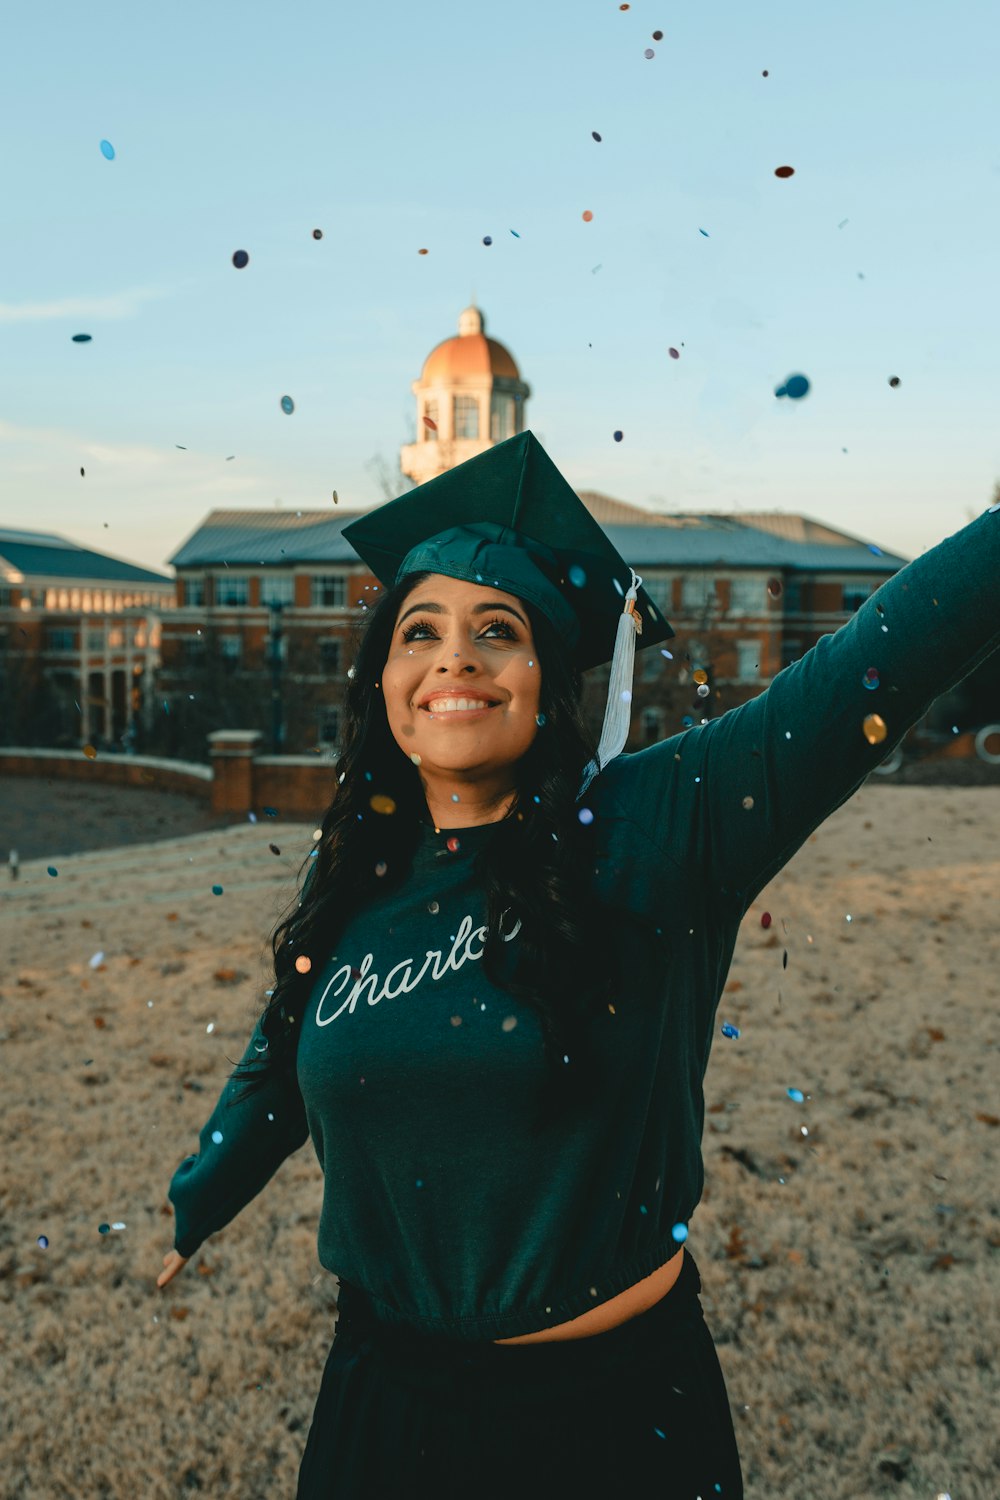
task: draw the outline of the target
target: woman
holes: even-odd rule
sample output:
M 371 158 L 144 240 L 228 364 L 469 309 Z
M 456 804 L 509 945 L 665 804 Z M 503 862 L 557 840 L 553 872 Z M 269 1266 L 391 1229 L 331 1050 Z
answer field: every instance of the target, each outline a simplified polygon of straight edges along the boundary
M 703 1080 L 740 920 L 752 901 L 827 815 L 847 799 L 929 705 L 1000 644 L 995 608 L 1000 522 L 988 513 L 889 579 L 838 633 L 825 636 L 753 701 L 635 754 L 623 756 L 635 644 L 650 646 L 674 634 L 532 435 L 525 432 L 348 526 L 343 533 L 388 589 L 369 620 L 346 695 L 348 729 L 336 789 L 297 909 L 274 933 L 276 984 L 242 1061 L 170 1188 L 177 1230 L 160 1285 L 257 1193 L 309 1135 L 325 1175 L 319 1260 L 340 1279 L 339 1315 L 299 1476 L 298 1500 L 550 1494 L 553 1483 L 578 1500 L 611 1494 L 734 1498 L 744 1493 L 728 1395 L 700 1302 L 698 1269 L 684 1242 L 702 1187 Z M 613 658 L 604 730 L 595 753 L 579 709 L 582 670 Z

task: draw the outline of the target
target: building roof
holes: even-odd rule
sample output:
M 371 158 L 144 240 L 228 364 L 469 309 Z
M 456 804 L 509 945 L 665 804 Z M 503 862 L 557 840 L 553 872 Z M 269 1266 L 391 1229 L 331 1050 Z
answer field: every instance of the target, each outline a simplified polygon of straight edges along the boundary
M 80 546 L 70 540 L 55 534 L 0 528 L 0 578 L 6 581 L 70 581 L 97 584 L 124 584 L 174 586 L 170 576 Z
M 863 540 L 839 533 L 846 540 L 837 543 L 794 539 L 746 524 L 746 517 L 689 513 L 671 516 L 650 515 L 637 507 L 600 497 L 608 502 L 609 513 L 642 515 L 643 523 L 601 524 L 624 559 L 641 572 L 641 567 L 680 570 L 697 567 L 748 568 L 809 572 L 860 572 L 890 576 L 909 561 L 890 552 L 877 557 Z M 292 512 L 249 510 L 245 511 L 213 511 L 168 561 L 176 568 L 289 565 L 308 562 L 365 567 L 341 534 L 343 525 L 364 511 L 345 511 L 332 515 L 326 510 Z M 580 496 L 586 504 L 589 491 Z
M 510 352 L 500 342 L 485 336 L 485 320 L 481 311 L 474 306 L 465 309 L 459 318 L 459 334 L 443 341 L 433 349 L 424 362 L 419 383 L 423 385 L 448 385 L 465 377 L 488 375 L 520 380 L 518 368 Z

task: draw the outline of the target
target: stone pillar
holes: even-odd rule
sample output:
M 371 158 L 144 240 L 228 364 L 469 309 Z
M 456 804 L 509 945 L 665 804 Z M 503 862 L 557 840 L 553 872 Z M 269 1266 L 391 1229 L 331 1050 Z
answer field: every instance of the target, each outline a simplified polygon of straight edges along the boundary
M 254 809 L 254 759 L 261 732 L 254 730 L 230 730 L 214 731 L 208 735 L 209 753 L 213 771 L 211 806 L 213 812 L 233 812 L 244 813 Z

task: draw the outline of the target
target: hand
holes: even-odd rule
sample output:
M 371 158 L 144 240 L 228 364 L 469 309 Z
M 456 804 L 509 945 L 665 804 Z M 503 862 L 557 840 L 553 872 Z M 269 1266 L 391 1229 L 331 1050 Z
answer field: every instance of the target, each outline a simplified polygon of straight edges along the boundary
M 157 1278 L 157 1287 L 164 1288 L 187 1263 L 188 1258 L 183 1257 L 175 1250 L 171 1250 L 163 1259 L 164 1269 Z

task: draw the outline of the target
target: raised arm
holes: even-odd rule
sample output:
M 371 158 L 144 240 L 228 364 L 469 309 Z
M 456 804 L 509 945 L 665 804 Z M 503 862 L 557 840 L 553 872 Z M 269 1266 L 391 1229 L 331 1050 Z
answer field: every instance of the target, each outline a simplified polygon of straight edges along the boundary
M 729 896 L 743 911 L 828 815 L 845 802 L 941 694 L 955 686 L 1000 645 L 1000 510 L 990 510 L 949 537 L 888 579 L 837 632 L 823 636 L 803 657 L 781 671 L 761 695 L 711 721 L 612 763 L 606 773 L 633 807 L 641 809 L 643 831 L 715 896 Z M 885 723 L 885 739 L 873 741 L 865 733 L 865 720 L 874 714 Z

